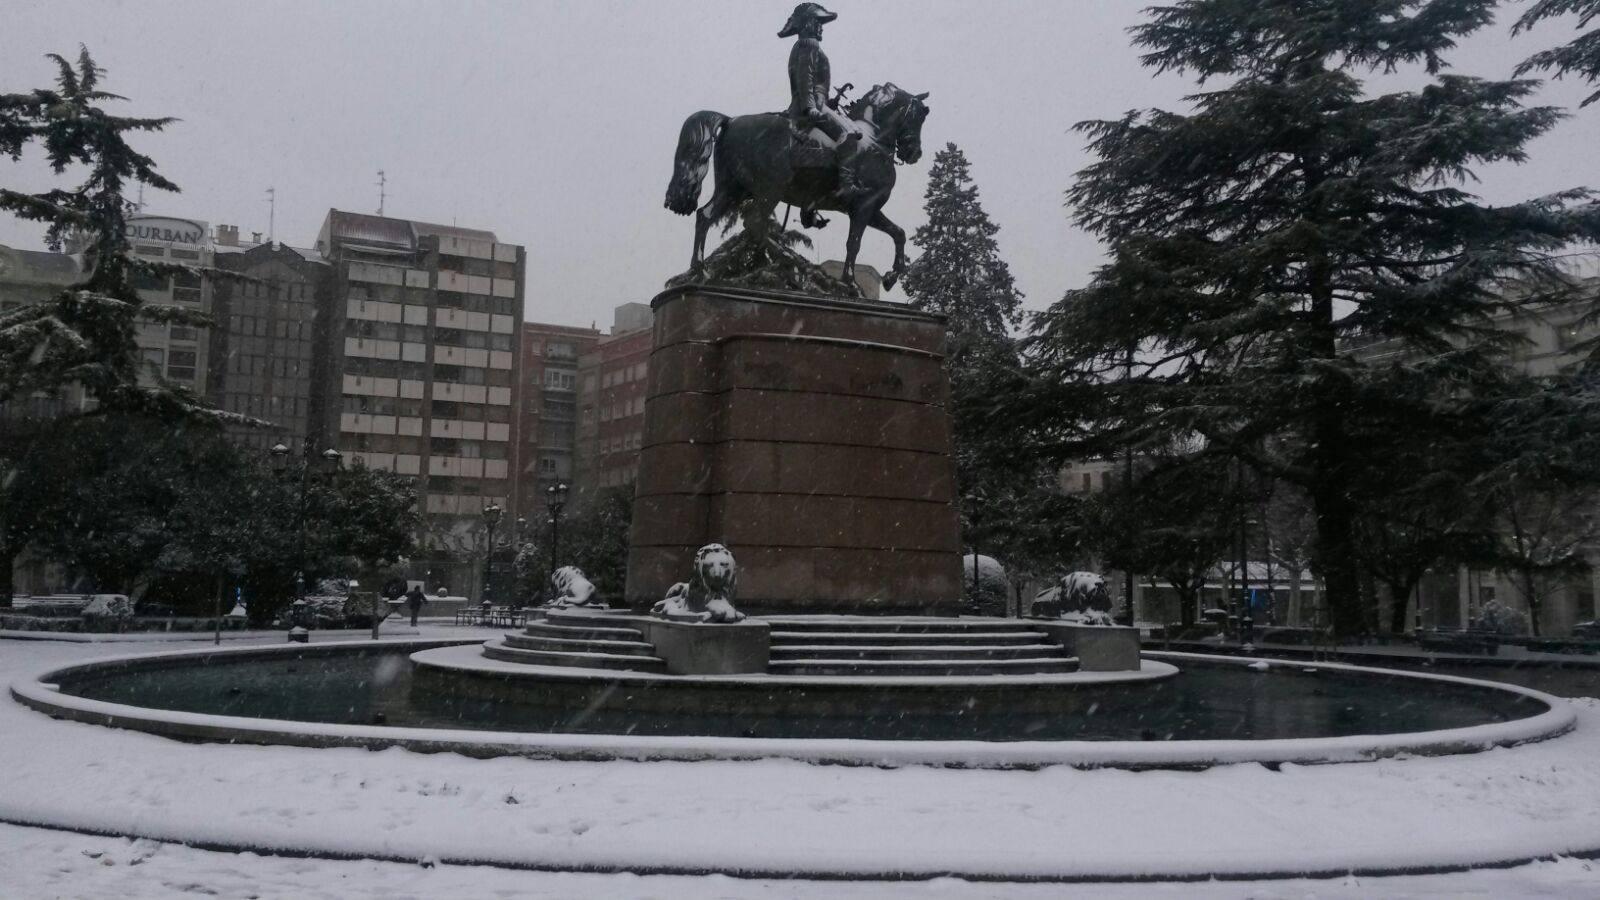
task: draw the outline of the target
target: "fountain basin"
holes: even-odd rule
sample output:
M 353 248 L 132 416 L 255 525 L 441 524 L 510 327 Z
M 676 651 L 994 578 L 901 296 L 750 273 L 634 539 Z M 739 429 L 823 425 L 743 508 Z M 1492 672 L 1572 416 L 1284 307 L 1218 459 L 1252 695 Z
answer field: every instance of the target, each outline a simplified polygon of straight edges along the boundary
M 1473 680 L 1339 665 L 1299 666 L 1270 663 L 1263 673 L 1246 667 L 1258 661 L 1220 661 L 1181 654 L 1149 654 L 1140 672 L 983 677 L 983 686 L 961 678 L 871 679 L 877 689 L 907 697 L 972 695 L 979 705 L 1033 690 L 1039 703 L 1052 689 L 1071 699 L 1077 714 L 1017 712 L 989 723 L 989 739 L 934 737 L 953 732 L 914 714 L 874 719 L 818 717 L 804 738 L 761 709 L 744 709 L 736 721 L 715 715 L 666 716 L 658 712 L 569 707 L 541 702 L 584 680 L 581 670 L 495 672 L 497 667 L 534 668 L 481 659 L 477 640 L 337 643 L 144 654 L 57 668 L 11 686 L 16 700 L 50 715 L 190 740 L 309 746 L 402 747 L 483 757 L 504 755 L 580 759 L 690 760 L 779 757 L 842 764 L 1027 768 L 1052 765 L 1188 768 L 1239 762 L 1348 762 L 1393 756 L 1462 753 L 1556 737 L 1574 725 L 1570 705 L 1535 691 Z M 535 702 L 434 697 L 412 655 L 437 658 L 453 647 L 461 655 L 462 683 L 478 680 L 521 689 Z M 819 676 L 699 676 L 674 679 L 713 688 L 811 693 L 840 689 L 871 692 L 862 679 Z M 617 698 L 641 697 L 639 673 L 601 672 L 582 689 Z M 981 717 L 947 706 L 938 718 L 976 736 Z M 753 722 L 768 730 L 745 738 Z

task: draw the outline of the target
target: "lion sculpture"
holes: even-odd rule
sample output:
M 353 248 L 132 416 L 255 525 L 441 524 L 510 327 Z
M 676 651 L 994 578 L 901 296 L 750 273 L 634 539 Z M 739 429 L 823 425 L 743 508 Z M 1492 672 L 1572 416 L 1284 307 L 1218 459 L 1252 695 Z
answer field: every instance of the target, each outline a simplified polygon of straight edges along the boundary
M 590 607 L 606 607 L 605 602 L 598 597 L 596 587 L 586 577 L 580 568 L 573 566 L 565 566 L 553 571 L 550 580 L 553 599 L 546 605 L 553 608 Z
M 652 614 L 669 619 L 691 619 L 702 622 L 725 623 L 738 622 L 746 617 L 733 607 L 737 578 L 737 567 L 732 553 L 721 544 L 708 544 L 695 554 L 690 581 L 674 584 L 664 599 L 656 603 L 652 609 Z
M 1104 578 L 1097 573 L 1078 571 L 1062 577 L 1058 585 L 1039 593 L 1034 599 L 1032 613 L 1035 617 L 1060 618 L 1081 624 L 1098 625 L 1113 625 L 1112 604 Z

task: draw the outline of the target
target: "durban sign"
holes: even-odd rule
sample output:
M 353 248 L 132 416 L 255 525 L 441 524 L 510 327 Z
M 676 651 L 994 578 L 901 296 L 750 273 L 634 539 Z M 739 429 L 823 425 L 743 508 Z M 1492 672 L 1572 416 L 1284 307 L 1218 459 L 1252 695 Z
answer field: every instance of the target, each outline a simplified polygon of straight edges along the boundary
M 134 216 L 126 221 L 125 234 L 130 240 L 190 245 L 200 247 L 208 242 L 208 228 L 206 223 L 183 219 L 149 216 Z

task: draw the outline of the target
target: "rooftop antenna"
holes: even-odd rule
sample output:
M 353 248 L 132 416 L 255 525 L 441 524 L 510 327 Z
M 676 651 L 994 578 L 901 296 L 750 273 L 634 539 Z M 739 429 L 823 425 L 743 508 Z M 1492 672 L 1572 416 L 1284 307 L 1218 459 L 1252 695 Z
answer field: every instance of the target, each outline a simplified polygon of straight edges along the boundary
M 142 212 L 144 208 L 144 199 L 143 201 L 144 185 L 142 181 L 138 185 L 136 202 L 135 205 L 136 210 Z
M 380 216 L 384 215 L 384 209 L 386 198 L 386 175 L 384 170 L 381 169 L 377 171 L 378 179 L 377 185 L 380 187 L 380 201 L 377 213 Z
M 268 187 L 265 192 L 269 205 L 269 221 L 268 242 L 270 243 L 274 240 L 275 234 L 275 187 Z

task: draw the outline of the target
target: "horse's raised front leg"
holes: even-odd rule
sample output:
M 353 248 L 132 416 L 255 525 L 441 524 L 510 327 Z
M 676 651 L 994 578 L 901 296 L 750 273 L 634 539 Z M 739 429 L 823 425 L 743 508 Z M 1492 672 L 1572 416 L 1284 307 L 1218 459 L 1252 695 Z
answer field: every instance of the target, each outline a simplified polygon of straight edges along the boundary
M 883 289 L 890 290 L 904 273 L 907 265 L 905 250 L 906 236 L 904 230 L 885 216 L 879 208 L 872 216 L 867 224 L 889 236 L 894 242 L 895 253 L 894 262 L 890 270 L 883 276 Z

